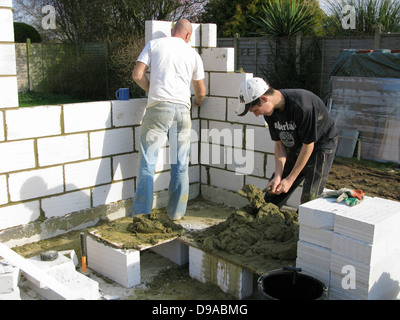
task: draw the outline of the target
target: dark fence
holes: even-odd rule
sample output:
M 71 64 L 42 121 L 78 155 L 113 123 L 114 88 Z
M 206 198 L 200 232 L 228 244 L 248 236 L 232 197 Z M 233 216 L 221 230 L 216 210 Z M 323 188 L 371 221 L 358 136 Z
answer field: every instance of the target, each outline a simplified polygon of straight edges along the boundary
M 307 76 L 311 77 L 312 91 L 324 99 L 329 92 L 329 77 L 333 66 L 343 49 L 400 49 L 400 34 L 378 34 L 375 36 L 343 37 L 334 38 L 300 37 L 293 39 L 279 39 L 279 43 L 275 40 L 268 40 L 264 38 L 222 38 L 218 39 L 218 47 L 237 47 L 236 60 L 237 68 L 242 68 L 245 72 L 252 73 L 256 76 L 265 77 L 265 70 L 272 68 L 276 57 L 287 55 L 289 50 L 296 50 L 296 64 L 295 68 L 300 70 L 307 64 Z M 47 78 L 57 72 L 57 68 L 65 68 L 61 62 L 83 55 L 89 56 L 96 65 L 96 69 L 101 69 L 101 77 L 97 76 L 97 81 L 101 81 L 105 90 L 109 91 L 108 53 L 109 48 L 106 43 L 95 43 L 83 44 L 78 47 L 72 44 L 16 44 L 17 75 L 19 91 L 34 90 L 42 90 Z M 285 69 L 284 73 L 293 73 L 297 70 Z M 284 82 L 281 87 L 285 86 Z
M 329 92 L 329 77 L 333 66 L 342 50 L 347 49 L 400 49 L 400 34 L 381 34 L 377 36 L 342 37 L 332 38 L 313 38 L 305 37 L 297 39 L 296 46 L 297 50 L 303 54 L 307 51 L 312 64 L 311 72 L 314 83 L 314 87 L 313 91 L 322 98 L 325 98 Z M 264 69 L 272 67 L 272 60 L 281 55 L 285 55 L 289 47 L 289 42 L 285 39 L 279 39 L 281 45 L 277 46 L 276 40 L 268 40 L 265 38 L 237 38 L 236 41 L 232 38 L 220 38 L 218 41 L 218 47 L 234 47 L 237 42 L 237 68 L 242 68 L 246 72 L 251 73 L 255 76 L 264 77 Z M 302 68 L 301 63 L 307 63 L 307 60 L 298 58 L 298 68 Z M 311 47 L 315 50 L 310 54 Z

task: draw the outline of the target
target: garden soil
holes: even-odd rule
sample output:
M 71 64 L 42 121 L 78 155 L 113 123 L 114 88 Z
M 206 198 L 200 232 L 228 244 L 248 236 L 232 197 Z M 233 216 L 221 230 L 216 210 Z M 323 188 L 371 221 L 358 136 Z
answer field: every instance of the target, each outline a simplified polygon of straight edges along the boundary
M 93 230 L 105 237 L 118 233 L 123 239 L 111 239 L 112 242 L 121 244 L 125 247 L 134 247 L 138 245 L 135 241 L 140 237 L 140 245 L 146 244 L 151 246 L 169 239 L 184 236 L 204 250 L 225 257 L 230 261 L 234 261 L 260 273 L 288 265 L 294 265 L 298 235 L 298 225 L 296 213 L 289 210 L 280 210 L 275 206 L 264 202 L 261 190 L 250 185 L 237 192 L 249 200 L 249 205 L 239 210 L 211 203 L 200 198 L 190 201 L 187 215 L 178 223 L 174 223 L 169 220 L 164 209 L 156 210 L 150 215 L 139 215 L 135 219 L 125 218 L 96 226 Z M 141 254 L 142 283 L 133 288 L 124 288 L 94 272 L 90 276 L 99 282 L 104 298 L 129 299 L 230 299 L 233 298 L 221 292 L 219 288 L 210 284 L 203 284 L 189 277 L 188 266 L 178 266 L 149 250 L 143 250 Z M 350 188 L 363 190 L 367 196 L 373 196 L 400 201 L 400 174 L 397 168 L 384 171 L 363 167 L 355 163 L 350 164 L 335 161 L 326 186 L 331 189 Z M 47 250 L 56 250 L 60 251 L 74 249 L 80 262 L 80 231 L 74 231 L 57 237 L 14 248 L 15 251 L 25 257 L 33 256 Z M 41 299 L 28 290 L 22 290 L 25 299 Z

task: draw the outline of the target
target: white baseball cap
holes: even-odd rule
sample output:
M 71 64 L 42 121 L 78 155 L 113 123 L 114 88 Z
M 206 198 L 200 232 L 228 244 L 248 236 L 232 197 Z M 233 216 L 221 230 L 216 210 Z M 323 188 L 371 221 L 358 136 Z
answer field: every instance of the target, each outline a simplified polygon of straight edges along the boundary
M 251 106 L 251 102 L 255 101 L 257 99 L 265 93 L 269 88 L 268 84 L 261 78 L 255 77 L 245 81 L 240 85 L 239 92 L 239 103 L 235 111 L 236 115 L 240 116 L 244 116 L 249 110 Z

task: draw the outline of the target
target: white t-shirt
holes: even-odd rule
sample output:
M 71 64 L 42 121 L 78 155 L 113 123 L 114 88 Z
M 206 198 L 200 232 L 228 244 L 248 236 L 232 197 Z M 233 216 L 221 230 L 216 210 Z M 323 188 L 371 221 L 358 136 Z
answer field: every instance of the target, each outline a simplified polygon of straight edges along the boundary
M 176 37 L 165 37 L 163 38 L 155 39 L 148 42 L 139 56 L 137 60 L 147 65 L 150 69 L 150 87 L 148 97 L 147 107 L 151 107 L 158 102 L 162 101 L 166 101 L 174 103 L 185 104 L 190 110 L 191 104 L 191 94 L 190 89 L 191 81 L 205 79 L 203 63 L 198 53 L 188 44 L 183 39 Z

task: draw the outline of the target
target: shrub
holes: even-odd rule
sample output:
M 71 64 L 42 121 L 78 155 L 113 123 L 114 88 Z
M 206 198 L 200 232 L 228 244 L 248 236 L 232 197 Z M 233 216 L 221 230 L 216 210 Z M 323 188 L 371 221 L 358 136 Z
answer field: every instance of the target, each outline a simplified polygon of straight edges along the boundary
M 40 35 L 38 31 L 33 27 L 25 23 L 19 22 L 14 22 L 14 34 L 15 42 L 18 43 L 25 43 L 28 37 L 30 39 L 32 43 L 40 43 L 42 40 Z

